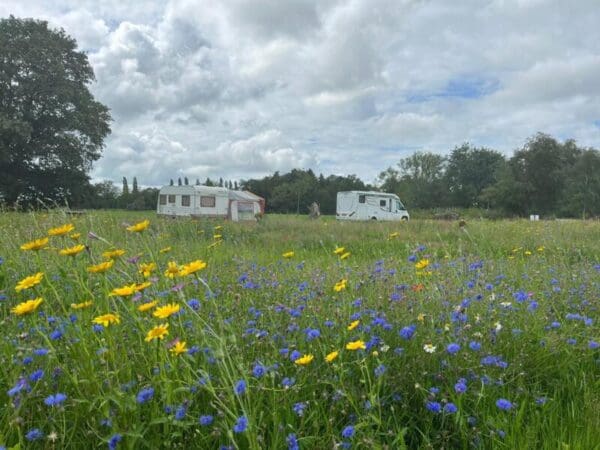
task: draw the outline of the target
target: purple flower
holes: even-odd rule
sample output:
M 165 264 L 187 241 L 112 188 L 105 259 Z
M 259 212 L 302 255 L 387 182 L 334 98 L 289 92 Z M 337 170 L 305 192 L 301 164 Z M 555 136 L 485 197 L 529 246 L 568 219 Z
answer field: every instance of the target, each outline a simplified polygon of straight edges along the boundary
M 253 372 L 252 370 L 253 376 L 255 376 L 257 378 L 261 378 L 266 372 L 266 367 L 259 363 L 256 363 L 253 368 Z
M 108 446 L 109 450 L 115 450 L 117 446 L 117 445 L 122 439 L 122 435 L 118 433 L 112 436 L 108 442 Z
M 461 348 L 459 344 L 455 343 L 452 343 L 448 345 L 446 349 L 449 354 L 456 354 L 460 349 Z
M 303 416 L 304 413 L 306 408 L 308 407 L 308 404 L 305 402 L 298 402 L 293 405 L 293 411 L 299 416 Z
M 428 401 L 426 404 L 426 409 L 434 413 L 440 413 L 442 408 L 440 403 L 438 402 Z
M 513 405 L 510 401 L 506 399 L 501 398 L 496 401 L 496 406 L 500 409 L 506 411 L 510 410 L 513 406 Z
M 353 426 L 349 425 L 343 429 L 341 434 L 343 438 L 350 439 L 348 438 L 352 438 L 355 432 L 355 430 Z
M 458 409 L 455 404 L 451 403 L 448 403 L 444 406 L 443 411 L 443 412 L 447 414 L 451 414 L 456 413 Z
M 41 439 L 44 435 L 42 431 L 37 428 L 33 428 L 27 432 L 25 436 L 28 441 L 35 441 Z
M 212 424 L 214 420 L 214 417 L 211 415 L 202 415 L 201 417 L 200 415 L 199 421 L 200 425 L 204 426 L 208 426 Z
M 588 348 L 593 350 L 594 349 L 598 349 L 600 346 L 600 344 L 598 342 L 591 340 L 588 343 Z
M 60 406 L 67 398 L 66 394 L 60 393 L 56 393 L 58 394 L 48 396 L 44 401 L 45 405 L 53 407 L 54 406 Z
M 140 404 L 142 404 L 146 403 L 152 399 L 154 395 L 154 389 L 151 387 L 143 389 L 137 393 L 136 401 Z
M 481 349 L 481 345 L 479 342 L 475 341 L 471 341 L 469 344 L 469 348 L 474 351 L 478 351 Z
M 245 380 L 242 379 L 237 382 L 234 388 L 234 393 L 235 391 L 236 395 L 241 395 L 245 393 L 246 391 L 247 384 L 246 384 Z
M 240 433 L 245 432 L 248 426 L 248 421 L 246 417 L 244 416 L 240 416 L 237 420 L 235 426 L 234 424 L 233 431 L 236 433 Z
M 464 379 L 460 379 L 455 385 L 454 387 L 456 393 L 461 394 L 467 391 L 467 386 Z
M 382 364 L 381 364 L 373 370 L 376 377 L 378 377 L 382 376 L 385 372 L 386 370 L 386 366 Z
M 286 437 L 286 441 L 288 448 L 288 450 L 300 450 L 298 440 L 295 434 L 291 433 Z
M 411 326 L 404 327 L 399 331 L 399 335 L 404 339 L 406 340 L 410 340 L 413 336 L 416 329 L 416 325 L 409 325 Z

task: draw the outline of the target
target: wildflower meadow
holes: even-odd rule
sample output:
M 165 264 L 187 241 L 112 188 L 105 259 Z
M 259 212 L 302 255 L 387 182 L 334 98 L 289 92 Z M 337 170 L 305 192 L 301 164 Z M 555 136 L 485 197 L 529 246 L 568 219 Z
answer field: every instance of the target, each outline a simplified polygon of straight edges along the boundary
M 0 217 L 0 312 L 2 336 L 0 343 L 0 448 L 217 449 L 461 449 L 594 449 L 600 446 L 600 334 L 598 324 L 600 297 L 600 223 L 592 221 L 473 221 L 466 223 L 420 220 L 403 223 L 339 223 L 329 218 L 311 221 L 304 217 L 270 216 L 251 224 L 159 218 L 150 213 L 94 212 L 73 216 L 51 211 L 42 213 L 3 213 Z

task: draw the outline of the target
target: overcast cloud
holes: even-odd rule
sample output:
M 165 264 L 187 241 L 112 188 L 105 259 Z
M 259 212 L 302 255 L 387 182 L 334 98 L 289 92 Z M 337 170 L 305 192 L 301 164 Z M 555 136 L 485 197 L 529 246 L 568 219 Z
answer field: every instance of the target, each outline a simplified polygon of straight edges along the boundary
M 419 149 L 444 154 L 466 141 L 510 154 L 539 130 L 561 139 L 575 138 L 580 145 L 600 147 L 600 8 L 597 0 L 434 0 L 164 0 L 127 2 L 120 0 L 4 0 L 0 5 L 0 16 L 35 17 L 65 29 L 88 54 L 98 81 L 91 87 L 97 98 L 111 109 L 114 120 L 102 159 L 95 164 L 92 176 L 96 180 L 136 176 L 141 185 L 161 185 L 176 177 L 240 180 L 295 168 L 312 168 L 316 173 L 354 175 L 372 183 L 381 171 Z

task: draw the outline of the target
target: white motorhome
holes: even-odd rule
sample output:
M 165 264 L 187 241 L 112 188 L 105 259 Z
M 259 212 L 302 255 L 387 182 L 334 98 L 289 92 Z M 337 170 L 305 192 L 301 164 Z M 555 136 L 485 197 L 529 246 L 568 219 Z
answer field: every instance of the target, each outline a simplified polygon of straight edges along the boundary
M 163 186 L 160 190 L 157 205 L 157 214 L 169 216 L 185 216 L 229 219 L 233 221 L 248 220 L 256 220 L 257 216 L 264 213 L 264 199 L 247 191 L 236 191 L 221 187 L 213 187 L 198 185 L 184 185 L 182 186 Z
M 339 220 L 373 220 L 392 221 L 409 220 L 409 214 L 398 196 L 394 194 L 372 191 L 345 191 L 337 193 L 336 212 L 336 218 Z

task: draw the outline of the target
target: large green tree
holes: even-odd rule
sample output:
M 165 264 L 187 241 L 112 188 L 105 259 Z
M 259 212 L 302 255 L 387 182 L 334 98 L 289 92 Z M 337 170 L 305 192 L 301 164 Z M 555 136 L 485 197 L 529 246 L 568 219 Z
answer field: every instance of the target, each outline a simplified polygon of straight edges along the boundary
M 467 143 L 453 150 L 449 158 L 445 175 L 450 205 L 461 207 L 471 207 L 480 206 L 481 202 L 480 196 L 483 190 L 497 181 L 495 175 L 505 161 L 503 154 L 489 149 L 472 147 Z
M 110 131 L 109 123 L 111 119 L 108 108 L 95 100 L 87 86 L 94 80 L 94 74 L 85 53 L 78 51 L 76 41 L 61 30 L 50 29 L 45 21 L 14 18 L 0 19 L 0 197 L 9 204 L 17 202 L 34 202 L 38 199 L 78 204 L 89 187 L 88 173 L 94 161 L 100 158 L 104 140 Z

